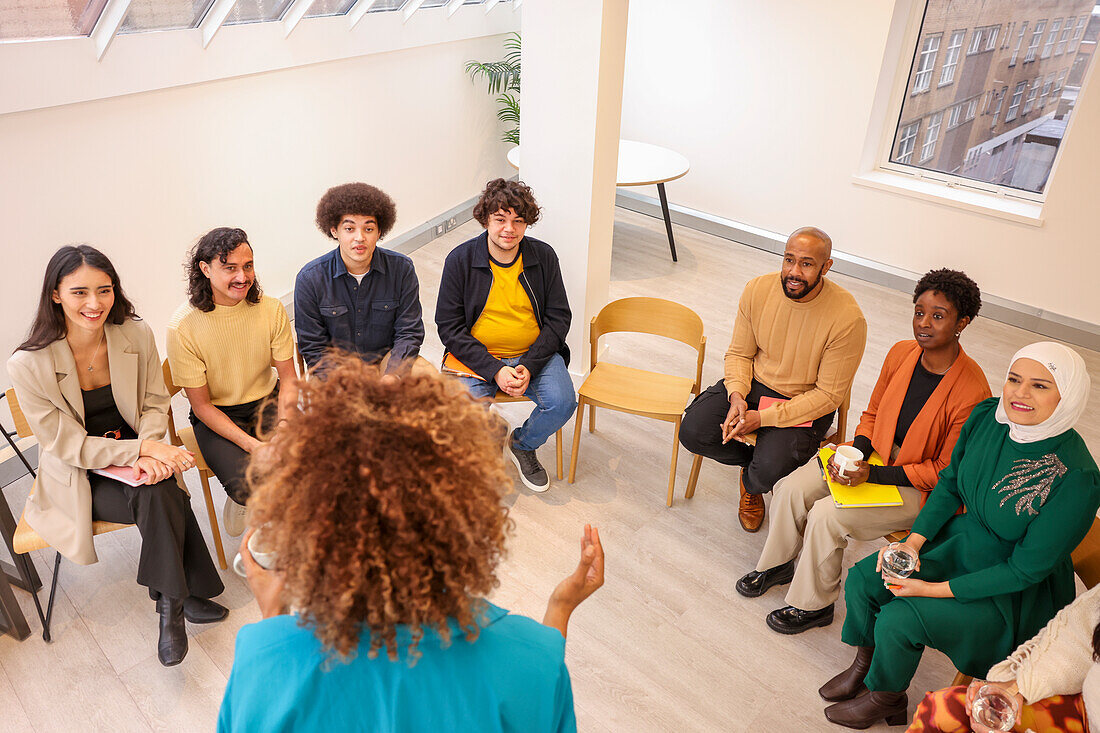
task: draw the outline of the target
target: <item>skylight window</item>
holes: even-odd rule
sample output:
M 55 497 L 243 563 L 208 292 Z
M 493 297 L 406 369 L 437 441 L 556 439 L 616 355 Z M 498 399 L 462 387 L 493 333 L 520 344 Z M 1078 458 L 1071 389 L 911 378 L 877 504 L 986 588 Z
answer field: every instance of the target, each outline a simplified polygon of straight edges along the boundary
M 280 20 L 292 0 L 237 0 L 223 24 L 230 25 Z
M 76 37 L 89 36 L 107 0 L 89 0 L 85 3 L 71 0 L 4 0 L 0 5 L 0 40 L 13 40 L 36 39 L 46 37 Z
M 214 0 L 132 0 L 126 16 L 119 29 L 120 34 L 160 30 L 188 29 L 197 27 Z
M 315 0 L 307 12 L 304 17 L 308 18 L 345 15 L 356 0 Z

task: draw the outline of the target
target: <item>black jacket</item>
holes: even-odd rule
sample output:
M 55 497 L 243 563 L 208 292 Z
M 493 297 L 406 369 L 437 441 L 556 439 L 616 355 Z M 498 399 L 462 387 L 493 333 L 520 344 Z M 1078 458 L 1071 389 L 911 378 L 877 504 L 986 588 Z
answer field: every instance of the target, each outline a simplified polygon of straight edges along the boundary
M 438 333 L 446 350 L 487 381 L 492 382 L 504 363 L 490 354 L 485 346 L 471 335 L 471 329 L 479 318 L 487 300 L 493 280 L 489 257 L 487 231 L 463 243 L 449 253 L 443 267 L 435 317 Z M 539 336 L 519 361 L 536 376 L 555 353 L 559 352 L 568 366 L 570 354 L 565 342 L 571 319 L 571 314 L 557 256 L 551 246 L 526 235 L 519 244 L 523 267 L 520 282 L 531 301 L 540 329 Z

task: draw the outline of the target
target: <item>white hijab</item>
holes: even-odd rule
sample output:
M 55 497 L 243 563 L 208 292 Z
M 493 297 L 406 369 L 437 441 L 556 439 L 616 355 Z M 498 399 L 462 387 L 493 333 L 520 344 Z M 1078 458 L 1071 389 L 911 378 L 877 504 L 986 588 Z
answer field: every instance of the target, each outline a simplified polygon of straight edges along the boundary
M 1010 437 L 1016 443 L 1032 443 L 1064 433 L 1074 427 L 1086 408 L 1090 390 L 1090 379 L 1083 358 L 1075 351 L 1061 344 L 1050 342 L 1037 342 L 1020 349 L 1010 360 L 1009 371 L 1018 359 L 1028 358 L 1039 363 L 1050 372 L 1060 393 L 1060 401 L 1047 419 L 1036 425 L 1019 425 L 1009 420 L 1004 405 L 1003 392 L 996 409 L 995 418 L 999 423 L 1008 425 Z

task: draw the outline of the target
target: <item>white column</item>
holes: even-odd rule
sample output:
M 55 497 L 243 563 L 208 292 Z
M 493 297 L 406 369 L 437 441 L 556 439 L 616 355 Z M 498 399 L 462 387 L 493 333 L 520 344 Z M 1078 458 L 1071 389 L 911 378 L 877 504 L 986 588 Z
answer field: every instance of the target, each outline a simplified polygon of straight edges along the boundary
M 588 370 L 588 322 L 608 302 L 617 164 L 627 24 L 628 0 L 527 0 L 522 7 L 522 85 L 520 178 L 531 187 L 543 210 L 540 222 L 529 233 L 553 246 L 559 257 L 573 315 L 572 325 L 567 341 L 573 356 L 570 368 L 576 374 Z

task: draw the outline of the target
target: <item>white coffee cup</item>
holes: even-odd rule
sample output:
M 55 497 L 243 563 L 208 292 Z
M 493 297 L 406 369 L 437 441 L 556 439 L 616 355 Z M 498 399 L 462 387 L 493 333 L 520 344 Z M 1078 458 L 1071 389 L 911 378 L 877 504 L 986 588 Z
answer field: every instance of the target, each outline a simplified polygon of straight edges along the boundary
M 256 563 L 266 570 L 274 567 L 276 556 L 276 552 L 264 552 L 259 550 L 261 533 L 257 529 L 249 538 L 248 549 Z M 233 562 L 233 568 L 236 573 L 242 577 L 247 577 L 241 554 L 237 553 Z
M 839 472 L 843 475 L 850 473 L 857 470 L 857 463 L 863 460 L 863 455 L 861 451 L 852 446 L 844 445 L 836 449 L 834 461 Z

